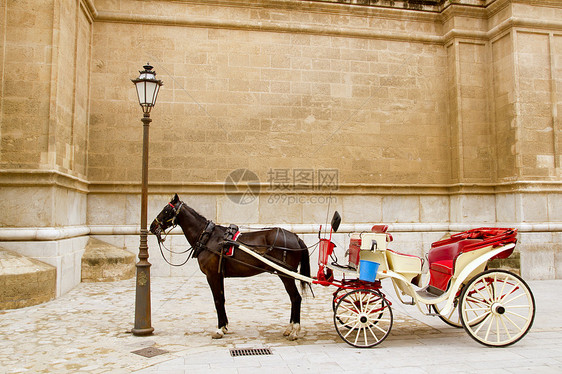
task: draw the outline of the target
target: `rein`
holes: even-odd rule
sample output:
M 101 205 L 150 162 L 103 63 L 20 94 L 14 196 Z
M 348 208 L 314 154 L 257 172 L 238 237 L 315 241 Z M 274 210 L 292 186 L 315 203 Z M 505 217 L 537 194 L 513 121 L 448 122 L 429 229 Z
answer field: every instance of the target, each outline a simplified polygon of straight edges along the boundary
M 188 248 L 184 251 L 180 252 L 173 251 L 166 247 L 163 243 L 168 235 L 176 226 L 175 224 L 165 235 L 163 240 L 157 240 L 162 257 L 165 261 L 167 263 L 172 266 L 179 267 L 185 265 L 192 256 L 193 254 L 193 247 Z M 169 261 L 165 256 L 163 252 L 162 247 L 172 254 L 183 254 L 188 252 L 191 251 L 188 255 L 186 259 L 180 264 L 174 264 Z

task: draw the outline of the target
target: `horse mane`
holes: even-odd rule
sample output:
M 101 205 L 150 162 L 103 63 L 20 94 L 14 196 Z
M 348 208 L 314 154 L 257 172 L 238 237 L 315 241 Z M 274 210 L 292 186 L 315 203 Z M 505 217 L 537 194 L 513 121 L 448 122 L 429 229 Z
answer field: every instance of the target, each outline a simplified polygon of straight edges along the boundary
M 207 221 L 207 219 L 202 215 L 192 208 L 191 207 L 184 203 L 184 207 L 194 216 L 198 219 L 205 221 Z

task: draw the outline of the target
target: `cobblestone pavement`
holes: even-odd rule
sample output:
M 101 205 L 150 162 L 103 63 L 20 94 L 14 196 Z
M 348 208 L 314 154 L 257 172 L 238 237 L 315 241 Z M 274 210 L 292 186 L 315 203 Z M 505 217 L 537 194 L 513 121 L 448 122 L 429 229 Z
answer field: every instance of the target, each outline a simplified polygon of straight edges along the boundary
M 559 321 L 560 309 L 558 303 L 562 281 L 537 281 L 529 283 L 537 300 L 537 317 L 533 329 L 523 340 L 511 347 L 503 349 L 486 348 L 473 341 L 462 330 L 449 327 L 436 318 L 423 316 L 415 306 L 404 306 L 394 299 L 393 308 L 395 322 L 390 336 L 380 347 L 364 350 L 354 349 L 341 341 L 333 326 L 331 301 L 333 289 L 314 286 L 315 299 L 310 296 L 303 301 L 301 339 L 291 342 L 281 335 L 289 319 L 290 304 L 281 282 L 275 276 L 263 275 L 254 278 L 226 280 L 227 311 L 230 323 L 230 333 L 222 340 L 212 340 L 209 335 L 216 329 L 216 317 L 210 291 L 203 276 L 152 279 L 152 324 L 156 332 L 150 337 L 135 337 L 128 331 L 133 327 L 135 293 L 133 280 L 107 283 L 82 283 L 66 295 L 42 305 L 0 312 L 0 373 L 106 373 L 127 373 L 135 371 L 166 373 L 214 372 L 218 370 L 237 373 L 270 371 L 282 373 L 344 371 L 369 371 L 378 366 L 382 371 L 427 372 L 441 360 L 446 360 L 445 370 L 455 363 L 460 371 L 488 370 L 487 361 L 496 372 L 511 372 L 509 368 L 523 369 L 529 367 L 535 372 L 562 372 L 562 325 Z M 274 354 L 270 356 L 237 358 L 230 357 L 229 347 L 270 347 Z M 169 352 L 150 358 L 131 353 L 145 347 L 155 347 Z

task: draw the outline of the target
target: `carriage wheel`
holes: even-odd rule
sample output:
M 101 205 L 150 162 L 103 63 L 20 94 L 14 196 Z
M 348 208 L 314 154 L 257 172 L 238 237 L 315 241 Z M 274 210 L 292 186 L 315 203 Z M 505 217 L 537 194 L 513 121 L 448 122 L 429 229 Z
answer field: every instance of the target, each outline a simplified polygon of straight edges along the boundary
M 535 304 L 533 294 L 523 279 L 517 275 L 508 271 L 495 269 L 483 272 L 473 278 L 466 286 L 461 294 L 459 308 L 461 321 L 464 328 L 471 337 L 482 344 L 490 346 L 505 346 L 516 343 L 527 333 L 533 322 L 535 314 Z
M 340 292 L 345 289 L 339 287 L 333 295 L 332 306 L 333 311 L 335 312 L 338 302 L 341 298 Z
M 346 294 L 341 294 L 341 292 L 347 290 L 343 288 L 338 288 L 338 289 L 335 293 L 334 292 L 332 306 L 334 314 L 335 313 L 338 303 L 345 295 Z M 354 327 L 343 322 L 342 321 L 337 315 L 335 318 L 338 319 L 338 322 L 348 329 Z M 382 310 L 379 314 L 381 315 L 377 318 L 382 318 L 383 312 Z M 375 325 L 377 323 L 377 319 L 374 320 Z
M 458 328 L 463 328 L 458 307 L 459 298 L 454 299 L 453 309 L 446 315 L 441 315 L 441 309 L 446 305 L 446 300 L 440 303 L 431 305 L 433 309 L 441 320 L 447 324 L 453 327 Z M 474 326 L 481 322 L 482 322 L 483 318 L 475 320 L 471 324 L 471 326 Z M 475 307 L 476 304 L 469 299 L 468 302 L 473 304 L 472 307 Z
M 441 315 L 441 309 L 446 305 L 446 300 L 442 302 L 437 304 L 433 304 L 432 307 L 434 311 L 442 321 L 451 326 L 457 328 L 462 328 L 462 324 L 460 320 L 458 309 L 458 299 L 455 299 L 452 310 L 446 315 Z
M 391 330 L 393 319 L 392 311 L 388 302 L 378 290 L 360 289 L 348 293 L 341 297 L 336 307 L 334 314 L 334 322 L 336 330 L 342 339 L 347 343 L 355 347 L 366 348 L 379 344 L 387 337 Z

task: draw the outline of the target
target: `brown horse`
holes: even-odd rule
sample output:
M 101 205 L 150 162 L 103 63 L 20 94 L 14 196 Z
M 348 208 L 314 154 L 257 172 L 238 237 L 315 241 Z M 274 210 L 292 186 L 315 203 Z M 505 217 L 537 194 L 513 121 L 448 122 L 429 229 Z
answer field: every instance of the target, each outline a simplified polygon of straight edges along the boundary
M 225 309 L 224 282 L 224 277 L 249 277 L 265 272 L 277 273 L 274 269 L 240 250 L 235 250 L 232 256 L 220 255 L 225 248 L 230 228 L 214 224 L 181 201 L 176 194 L 157 216 L 150 226 L 150 231 L 162 242 L 161 234 L 171 226 L 179 225 L 182 229 L 187 240 L 194 250 L 193 255 L 197 258 L 201 271 L 205 274 L 213 295 L 218 321 L 218 328 L 212 338 L 222 338 L 227 331 L 228 320 Z M 254 249 L 268 259 L 290 270 L 296 271 L 300 263 L 300 274 L 309 277 L 310 273 L 309 256 L 307 247 L 297 235 L 289 231 L 279 228 L 274 228 L 261 231 L 257 231 L 239 234 L 236 241 L 246 246 Z M 300 329 L 300 322 L 301 296 L 296 286 L 295 279 L 282 274 L 278 274 L 290 298 L 291 304 L 290 324 L 283 334 L 291 340 L 297 339 Z M 304 291 L 305 282 L 301 282 L 301 287 Z

